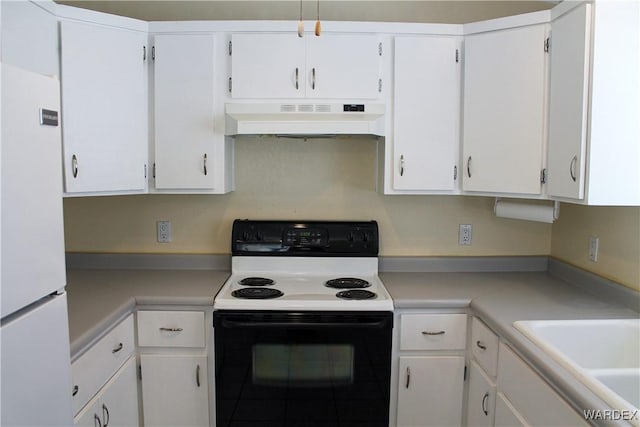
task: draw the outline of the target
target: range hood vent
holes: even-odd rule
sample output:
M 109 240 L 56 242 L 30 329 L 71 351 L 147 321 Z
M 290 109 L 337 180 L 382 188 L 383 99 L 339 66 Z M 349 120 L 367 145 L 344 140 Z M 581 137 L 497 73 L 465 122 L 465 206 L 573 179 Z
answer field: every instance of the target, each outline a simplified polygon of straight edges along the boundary
M 303 136 L 324 135 L 371 135 L 384 136 L 384 104 L 309 103 L 234 103 L 225 105 L 226 121 L 226 135 L 299 135 Z

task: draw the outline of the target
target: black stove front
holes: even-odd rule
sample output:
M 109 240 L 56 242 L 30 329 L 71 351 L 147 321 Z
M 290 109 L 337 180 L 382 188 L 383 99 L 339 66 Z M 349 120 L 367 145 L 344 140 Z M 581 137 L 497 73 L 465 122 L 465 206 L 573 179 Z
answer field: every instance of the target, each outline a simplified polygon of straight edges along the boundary
M 393 317 L 391 312 L 298 312 L 221 310 L 214 312 L 216 392 L 216 426 L 224 427 L 388 427 L 389 421 L 391 350 Z

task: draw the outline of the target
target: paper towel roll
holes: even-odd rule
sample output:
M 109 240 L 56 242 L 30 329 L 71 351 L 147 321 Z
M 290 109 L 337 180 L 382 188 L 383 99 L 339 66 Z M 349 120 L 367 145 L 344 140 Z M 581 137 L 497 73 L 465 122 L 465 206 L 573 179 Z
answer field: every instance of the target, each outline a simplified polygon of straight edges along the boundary
M 553 223 L 556 218 L 556 207 L 552 206 L 544 205 L 521 203 L 502 200 L 496 200 L 494 208 L 495 215 L 498 217 L 516 219 L 549 223 Z

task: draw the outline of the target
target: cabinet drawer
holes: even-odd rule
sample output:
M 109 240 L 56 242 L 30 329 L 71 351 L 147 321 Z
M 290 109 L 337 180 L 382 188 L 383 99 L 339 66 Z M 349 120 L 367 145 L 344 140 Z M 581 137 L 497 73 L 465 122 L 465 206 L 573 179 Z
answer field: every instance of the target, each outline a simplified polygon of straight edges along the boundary
M 505 344 L 500 343 L 499 350 L 498 389 L 502 392 L 521 416 L 526 420 L 528 425 L 535 426 L 584 426 L 588 425 L 584 419 L 534 371 L 517 355 Z
M 137 313 L 138 335 L 138 343 L 140 347 L 204 347 L 205 343 L 204 324 L 204 312 L 192 311 L 140 311 Z
M 456 350 L 465 348 L 466 334 L 466 314 L 411 314 L 401 316 L 400 336 L 400 350 Z
M 498 348 L 499 340 L 498 336 L 494 333 L 482 322 L 478 319 L 474 317 L 472 321 L 471 332 L 471 347 L 473 356 L 481 367 L 491 376 L 495 378 L 497 374 L 498 354 Z
M 133 314 L 131 314 L 102 338 L 77 360 L 73 362 L 71 367 L 72 375 L 73 395 L 72 399 L 74 415 L 80 410 L 124 363 L 134 352 L 134 331 Z

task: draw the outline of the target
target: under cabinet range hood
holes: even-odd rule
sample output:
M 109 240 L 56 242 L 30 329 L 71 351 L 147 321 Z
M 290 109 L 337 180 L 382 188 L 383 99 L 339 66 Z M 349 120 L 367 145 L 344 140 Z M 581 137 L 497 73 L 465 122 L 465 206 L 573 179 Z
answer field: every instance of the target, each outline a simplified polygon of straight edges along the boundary
M 360 103 L 356 104 L 336 103 L 230 103 L 225 105 L 226 121 L 226 129 L 225 134 L 230 136 L 241 135 L 281 135 L 307 137 L 326 135 L 371 135 L 384 136 L 384 104 Z

